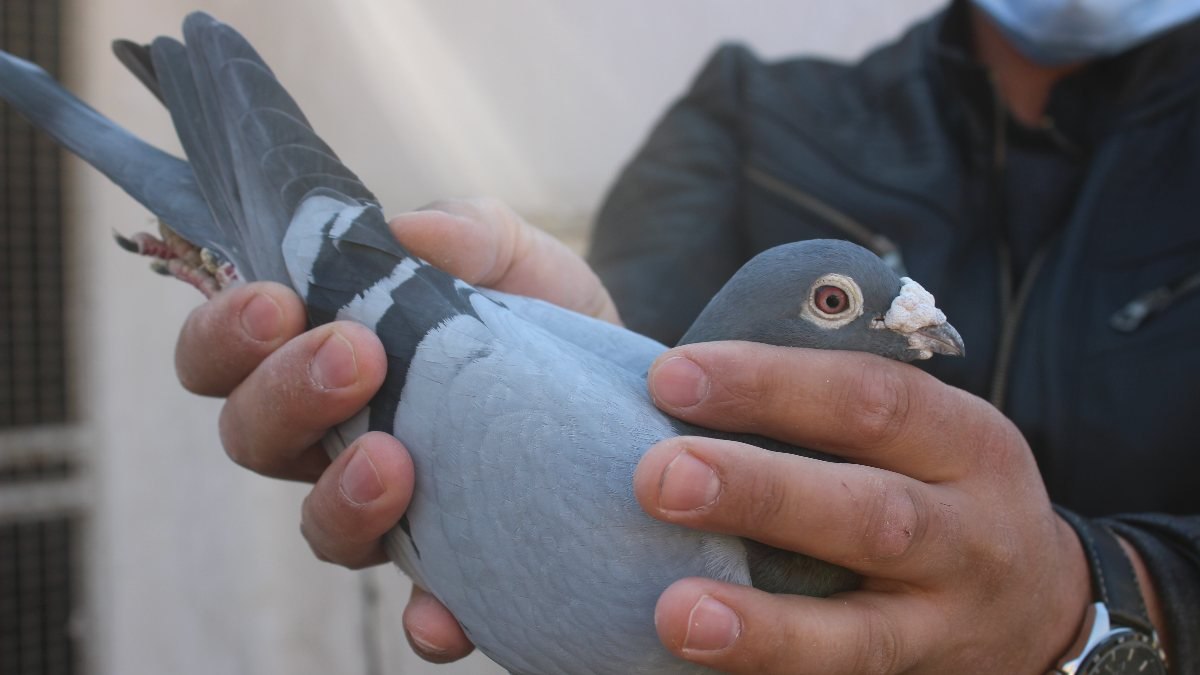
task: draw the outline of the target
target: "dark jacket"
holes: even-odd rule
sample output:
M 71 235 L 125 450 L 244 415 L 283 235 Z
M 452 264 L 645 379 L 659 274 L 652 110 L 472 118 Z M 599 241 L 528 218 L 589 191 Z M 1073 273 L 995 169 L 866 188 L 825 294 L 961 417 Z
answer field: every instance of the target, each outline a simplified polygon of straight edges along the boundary
M 928 288 L 965 339 L 968 355 L 962 359 L 936 358 L 923 366 L 944 381 L 994 401 L 1026 434 L 1054 502 L 1087 516 L 1117 516 L 1111 521 L 1144 555 L 1166 604 L 1176 673 L 1200 672 L 1200 433 L 1200 167 L 1200 23 L 1188 24 L 1139 49 L 1098 63 L 1060 83 L 1051 97 L 1046 126 L 1033 130 L 1013 122 L 994 95 L 986 72 L 970 58 L 963 2 L 851 66 L 809 58 L 763 63 L 743 47 L 727 46 L 715 53 L 688 93 L 669 111 L 615 185 L 599 217 L 590 257 L 629 326 L 672 345 L 727 278 L 754 254 L 777 244 L 808 238 L 844 237 L 873 249 Z

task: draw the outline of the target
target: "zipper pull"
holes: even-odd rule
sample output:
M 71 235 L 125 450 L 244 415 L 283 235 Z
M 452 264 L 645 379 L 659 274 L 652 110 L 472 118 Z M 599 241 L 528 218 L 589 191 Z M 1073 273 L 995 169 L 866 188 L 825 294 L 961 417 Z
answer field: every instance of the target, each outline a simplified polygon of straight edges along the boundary
M 1156 288 L 1134 299 L 1114 313 L 1110 318 L 1110 326 L 1119 332 L 1128 333 L 1136 331 L 1152 316 L 1164 310 L 1180 298 L 1193 291 L 1200 289 L 1200 273 L 1196 273 L 1178 282 Z

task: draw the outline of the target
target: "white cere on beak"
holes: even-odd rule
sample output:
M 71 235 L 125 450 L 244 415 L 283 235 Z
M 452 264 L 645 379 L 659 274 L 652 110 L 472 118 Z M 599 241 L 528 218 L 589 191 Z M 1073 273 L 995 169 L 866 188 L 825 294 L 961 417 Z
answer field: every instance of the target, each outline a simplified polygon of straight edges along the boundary
M 901 277 L 901 290 L 883 319 L 886 327 L 896 332 L 908 334 L 927 327 L 944 324 L 947 318 L 943 312 L 936 307 L 934 296 L 926 290 L 917 282 L 907 277 Z
M 945 314 L 936 307 L 933 296 L 918 283 L 904 276 L 901 289 L 885 316 L 873 320 L 871 328 L 888 329 L 906 337 L 913 359 L 928 359 L 935 353 L 962 356 L 965 352 L 963 341 L 957 330 L 947 322 Z

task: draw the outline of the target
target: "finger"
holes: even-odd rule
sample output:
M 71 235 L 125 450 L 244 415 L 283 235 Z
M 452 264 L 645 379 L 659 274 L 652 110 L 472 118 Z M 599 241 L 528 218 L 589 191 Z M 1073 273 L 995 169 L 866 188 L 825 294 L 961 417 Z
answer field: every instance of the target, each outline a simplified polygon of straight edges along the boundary
M 329 461 L 314 446 L 329 428 L 348 419 L 364 407 L 379 388 L 386 373 L 386 358 L 378 338 L 367 328 L 351 322 L 336 322 L 318 327 L 290 341 L 269 356 L 230 395 L 221 413 L 220 432 L 227 453 L 239 464 L 265 475 L 315 481 Z
M 726 584 L 707 579 L 685 579 L 670 586 L 659 598 L 654 619 L 660 639 L 670 651 L 687 660 L 730 673 L 807 675 L 876 674 L 906 672 L 928 650 L 941 625 L 927 601 L 918 597 L 859 592 L 824 599 L 768 594 L 748 587 Z
M 905 364 L 862 353 L 787 348 L 741 342 L 692 344 L 664 353 L 652 366 L 648 378 L 655 403 L 668 413 L 698 425 L 730 431 L 752 432 L 802 447 L 825 451 L 854 461 L 900 472 L 929 483 L 963 476 L 976 460 L 975 448 L 1007 447 L 1022 442 L 1016 430 L 989 404 Z
M 424 210 L 403 214 L 392 219 L 390 224 L 396 237 L 416 255 L 469 283 L 510 293 L 535 297 L 568 309 L 614 323 L 620 323 L 615 306 L 599 279 L 587 264 L 564 244 L 544 231 L 530 225 L 500 201 L 481 199 L 434 202 Z
M 859 465 L 833 463 L 763 450 L 746 444 L 700 437 L 676 437 L 653 446 L 640 461 L 634 476 L 634 494 L 649 516 L 693 528 L 743 536 L 786 550 L 800 552 L 872 576 L 928 585 L 961 566 L 961 555 L 946 555 L 947 550 L 958 552 L 959 530 L 954 526 L 957 494 L 892 472 Z
M 267 356 L 285 342 L 303 331 L 306 324 L 305 309 L 296 294 L 281 284 L 270 282 L 259 282 L 221 292 L 191 312 L 179 335 L 175 355 L 176 370 L 183 387 L 194 393 L 211 396 L 227 396 Z
M 400 442 L 386 433 L 371 432 L 358 439 L 337 458 L 323 474 L 302 504 L 301 532 L 319 559 L 355 569 L 386 562 L 387 556 L 381 541 L 384 534 L 398 522 L 409 504 L 413 483 L 413 466 L 410 457 Z
M 433 663 L 448 663 L 463 658 L 472 652 L 474 647 L 450 612 L 433 596 L 414 584 L 409 602 L 403 613 L 403 622 L 406 636 L 415 653 L 422 658 Z

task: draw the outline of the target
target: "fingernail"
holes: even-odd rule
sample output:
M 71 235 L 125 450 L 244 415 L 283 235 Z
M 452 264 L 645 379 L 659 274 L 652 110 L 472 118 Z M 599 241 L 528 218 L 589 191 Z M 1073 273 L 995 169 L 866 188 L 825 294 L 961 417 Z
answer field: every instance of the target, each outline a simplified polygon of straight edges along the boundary
M 437 647 L 419 637 L 412 631 L 406 630 L 405 634 L 412 649 L 425 660 L 437 663 L 445 662 L 446 658 L 449 653 L 447 650 Z
M 354 384 L 357 380 L 357 366 L 353 348 L 349 341 L 334 331 L 319 348 L 310 365 L 310 374 L 314 382 L 323 389 L 340 389 Z
M 730 647 L 740 634 L 742 627 L 741 621 L 737 614 L 727 606 L 709 595 L 704 595 L 695 604 L 689 615 L 687 632 L 684 639 L 683 649 L 689 651 L 717 651 Z
M 708 379 L 704 371 L 692 361 L 684 357 L 672 357 L 654 369 L 651 379 L 651 392 L 656 400 L 671 407 L 684 408 L 696 405 L 707 395 L 709 387 Z
M 687 451 L 683 451 L 672 460 L 663 471 L 660 481 L 659 492 L 659 508 L 669 511 L 686 511 L 698 509 L 713 503 L 721 492 L 721 483 L 719 477 L 710 466 Z
M 353 450 L 354 454 L 345 468 L 340 479 L 340 488 L 344 497 L 353 504 L 360 506 L 372 502 L 383 494 L 384 488 L 377 471 L 367 451 L 361 447 Z
M 282 312 L 278 304 L 268 295 L 260 293 L 254 296 L 242 309 L 239 316 L 244 332 L 252 339 L 259 342 L 270 342 L 279 337 L 281 331 L 282 317 Z

